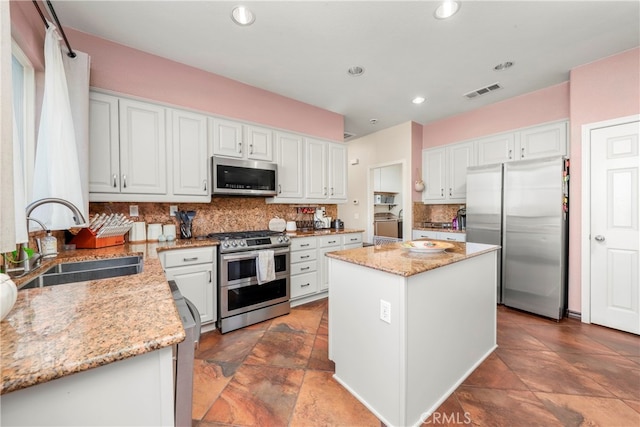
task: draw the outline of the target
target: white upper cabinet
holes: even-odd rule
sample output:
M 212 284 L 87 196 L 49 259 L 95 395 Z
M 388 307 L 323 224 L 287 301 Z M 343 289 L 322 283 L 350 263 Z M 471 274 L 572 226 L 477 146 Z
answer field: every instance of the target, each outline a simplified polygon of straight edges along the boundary
M 168 108 L 156 104 L 90 91 L 89 137 L 89 200 L 95 202 L 209 202 L 211 198 L 208 182 L 208 158 L 207 125 L 205 116 L 181 110 Z
M 449 146 L 423 150 L 423 179 L 425 183 L 425 189 L 423 193 L 423 201 L 430 203 L 463 203 L 466 199 L 466 168 L 475 164 L 475 154 L 473 142 L 448 145 Z
M 520 131 L 519 136 L 520 150 L 519 155 L 522 160 L 556 156 L 565 156 L 568 154 L 567 145 L 567 122 L 560 122 L 547 125 L 538 126 Z
M 374 169 L 374 192 L 379 192 L 398 193 L 402 192 L 402 169 L 401 165 L 392 165 Z
M 210 191 L 208 181 L 208 167 L 209 159 L 207 155 L 207 120 L 206 116 L 185 111 L 175 110 L 170 110 L 171 142 L 173 156 L 172 161 L 173 189 L 172 193 L 176 195 L 195 196 L 201 196 L 206 203 L 210 198 Z
M 336 143 L 328 143 L 329 160 L 328 169 L 329 199 L 336 201 L 346 201 L 347 197 L 347 148 L 344 144 Z
M 346 165 L 347 149 L 344 144 L 335 143 L 307 138 L 305 146 L 305 167 L 306 171 L 305 196 L 307 201 L 316 200 L 320 202 L 326 200 L 336 202 L 344 202 L 347 198 L 347 172 Z
M 513 132 L 477 139 L 478 165 L 484 165 L 555 156 L 564 156 L 568 155 L 567 144 L 567 122 L 563 121 L 529 128 Z
M 89 170 L 89 193 L 120 193 L 120 161 L 118 105 L 118 98 L 104 94 L 91 92 L 89 102 L 89 139 L 90 143 L 89 156 L 90 165 Z
M 245 125 L 241 123 L 229 120 L 215 118 L 211 119 L 212 125 L 212 151 L 214 155 L 238 158 L 244 158 L 254 160 L 273 161 L 273 132 L 271 129 L 250 125 Z
M 275 201 L 282 201 L 280 199 L 300 199 L 304 197 L 304 151 L 303 146 L 304 142 L 302 136 L 298 135 L 281 132 L 276 132 L 275 136 L 276 138 L 276 160 L 278 167 L 278 193 Z
M 477 141 L 478 159 L 478 165 L 482 165 L 509 162 L 514 159 L 515 154 L 515 134 L 511 133 L 509 134 L 500 135 L 483 138 Z

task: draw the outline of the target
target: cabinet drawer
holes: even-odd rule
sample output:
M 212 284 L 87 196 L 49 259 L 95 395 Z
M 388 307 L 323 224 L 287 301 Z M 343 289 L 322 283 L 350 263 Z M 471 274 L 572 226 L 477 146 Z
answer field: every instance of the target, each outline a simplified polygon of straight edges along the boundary
M 340 246 L 342 244 L 342 240 L 341 236 L 337 235 L 330 235 L 328 236 L 323 236 L 319 237 L 319 247 L 323 248 L 326 247 Z
M 201 248 L 183 249 L 171 250 L 164 253 L 164 268 L 169 268 L 173 267 L 206 263 L 212 263 L 214 260 L 214 254 L 215 252 L 213 248 L 209 247 L 210 248 Z
M 291 239 L 291 243 L 290 250 L 293 251 L 311 249 L 317 248 L 317 241 L 316 237 L 305 237 L 303 238 L 295 238 Z
M 309 294 L 317 293 L 318 280 L 318 276 L 316 272 L 308 273 L 293 276 L 291 277 L 290 294 L 291 299 Z
M 420 230 L 413 230 L 412 239 L 416 240 L 417 239 L 425 239 L 423 238 L 432 239 L 439 239 L 438 232 L 434 231 Z
M 313 249 L 311 250 L 299 251 L 291 252 L 290 257 L 290 263 L 292 264 L 300 262 L 305 262 L 309 261 L 316 260 L 317 256 L 317 251 Z
M 461 242 L 465 242 L 466 238 L 466 234 L 464 233 L 454 233 L 444 232 L 440 232 L 438 233 L 440 241 L 441 240 L 454 241 Z
M 356 233 L 352 234 L 346 234 L 342 236 L 343 238 L 343 245 L 350 245 L 358 243 L 362 243 L 362 234 L 360 233 Z
M 297 274 L 313 272 L 317 271 L 317 261 L 313 261 L 305 262 L 294 264 L 291 265 L 290 269 L 291 273 L 290 273 L 292 276 Z

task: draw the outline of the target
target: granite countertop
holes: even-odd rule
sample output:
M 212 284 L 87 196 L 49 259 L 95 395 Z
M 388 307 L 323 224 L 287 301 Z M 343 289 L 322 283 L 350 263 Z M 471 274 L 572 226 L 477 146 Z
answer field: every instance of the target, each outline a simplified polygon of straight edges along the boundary
M 306 231 L 297 231 L 285 232 L 291 238 L 330 235 L 337 234 L 360 233 L 364 232 L 364 230 L 356 229 L 341 229 L 330 228 L 326 229 L 318 229 Z
M 19 286 L 57 263 L 134 255 L 143 255 L 143 270 L 140 274 L 33 289 L 19 290 L 15 306 L 0 325 L 2 383 L 0 394 L 10 392 L 179 343 L 185 339 L 185 333 L 157 253 L 164 250 L 217 245 L 217 240 L 180 240 L 172 242 L 132 244 L 96 249 L 82 249 L 61 252 L 55 259 L 45 260 L 40 268 L 14 282 Z
M 453 263 L 499 249 L 499 246 L 474 243 L 446 242 L 452 246 L 444 252 L 432 254 L 414 253 L 405 248 L 402 243 L 398 243 L 345 250 L 327 253 L 327 257 L 333 258 L 397 275 L 407 277 L 418 274 Z
M 414 225 L 412 229 L 415 230 L 432 231 L 441 232 L 456 233 L 460 233 L 465 234 L 467 230 L 460 230 L 449 228 L 445 228 L 437 227 L 439 228 L 429 227 L 425 227 L 418 225 Z

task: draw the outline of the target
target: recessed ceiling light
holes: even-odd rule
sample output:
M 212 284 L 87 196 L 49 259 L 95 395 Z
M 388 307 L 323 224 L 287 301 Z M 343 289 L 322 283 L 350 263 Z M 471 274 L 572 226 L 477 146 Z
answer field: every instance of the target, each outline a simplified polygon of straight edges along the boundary
M 255 20 L 255 16 L 251 10 L 244 6 L 236 6 L 232 11 L 232 18 L 235 23 L 242 26 L 247 26 L 252 24 Z
M 359 76 L 363 74 L 365 70 L 364 69 L 363 67 L 359 66 L 353 66 L 348 69 L 348 74 L 352 76 Z
M 421 104 L 425 102 L 425 98 L 420 96 L 417 96 L 411 101 L 415 104 Z
M 376 124 L 378 120 L 374 118 L 373 118 L 371 119 L 370 120 L 370 124 L 374 125 Z
M 510 61 L 509 61 L 502 63 L 495 66 L 494 67 L 493 69 L 496 71 L 501 71 L 506 69 L 509 68 L 514 65 L 514 63 Z
M 452 16 L 458 12 L 461 6 L 460 1 L 456 0 L 443 0 L 439 5 L 434 12 L 434 17 L 437 19 L 446 19 Z

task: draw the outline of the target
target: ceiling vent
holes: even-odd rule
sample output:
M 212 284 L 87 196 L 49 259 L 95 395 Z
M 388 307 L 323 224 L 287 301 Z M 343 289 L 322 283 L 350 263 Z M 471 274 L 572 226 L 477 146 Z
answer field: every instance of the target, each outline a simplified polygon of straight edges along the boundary
M 343 140 L 346 141 L 351 139 L 356 135 L 345 131 L 343 134 Z
M 497 82 L 495 83 L 482 88 L 471 91 L 463 95 L 464 96 L 468 99 L 472 99 L 477 97 L 499 89 L 502 89 L 502 86 Z

